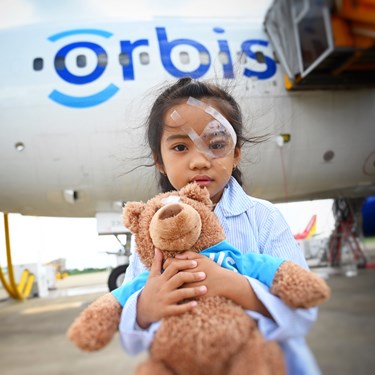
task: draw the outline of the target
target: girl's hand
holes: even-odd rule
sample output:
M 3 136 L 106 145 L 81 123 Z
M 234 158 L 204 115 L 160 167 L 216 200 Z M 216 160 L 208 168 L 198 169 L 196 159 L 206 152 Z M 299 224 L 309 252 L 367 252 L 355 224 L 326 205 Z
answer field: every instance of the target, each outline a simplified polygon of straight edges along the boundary
M 203 285 L 207 287 L 207 291 L 206 296 L 223 296 L 223 289 L 222 284 L 226 276 L 227 276 L 226 271 L 227 271 L 209 258 L 205 256 L 195 252 L 191 251 L 187 251 L 179 255 L 178 253 L 175 258 L 169 258 L 165 261 L 163 265 L 164 269 L 168 269 L 171 265 L 175 265 L 181 262 L 192 261 L 196 261 L 197 265 L 192 272 L 204 272 L 207 277 L 203 280 L 195 280 L 192 282 L 188 282 L 182 285 L 183 288 L 189 288 L 203 286 Z
M 202 272 L 187 272 L 197 267 L 197 260 L 184 259 L 173 263 L 162 273 L 163 256 L 159 249 L 155 249 L 155 256 L 151 268 L 149 277 L 143 290 L 138 299 L 137 306 L 137 322 L 140 327 L 144 329 L 148 328 L 150 324 L 163 318 L 168 316 L 181 314 L 192 309 L 197 305 L 197 301 L 185 301 L 206 293 L 207 289 L 204 285 L 194 286 L 193 282 L 202 281 L 206 275 Z M 191 284 L 191 287 L 180 288 L 181 286 Z
M 261 301 L 257 297 L 248 281 L 243 275 L 228 269 L 222 267 L 206 256 L 190 251 L 186 251 L 186 252 L 176 255 L 176 258 L 167 260 L 164 264 L 165 269 L 176 262 L 191 260 L 197 262 L 197 266 L 194 268 L 194 272 L 203 272 L 207 275 L 204 280 L 204 284 L 207 288 L 207 292 L 204 296 L 220 296 L 228 298 L 242 307 L 247 310 L 256 311 L 268 317 L 272 317 Z M 203 285 L 202 280 L 196 280 L 192 282 L 188 282 L 183 285 L 184 288 L 188 288 L 197 287 Z

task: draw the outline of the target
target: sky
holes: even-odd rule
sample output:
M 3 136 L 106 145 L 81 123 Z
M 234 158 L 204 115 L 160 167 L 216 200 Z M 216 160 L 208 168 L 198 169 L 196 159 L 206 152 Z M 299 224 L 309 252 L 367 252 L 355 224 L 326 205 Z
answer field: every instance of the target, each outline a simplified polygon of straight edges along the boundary
M 249 6 L 249 0 L 236 0 L 234 5 L 228 6 L 227 2 L 219 2 L 216 0 L 206 0 L 203 2 L 199 0 L 180 1 L 170 0 L 164 0 L 162 7 L 159 2 L 152 0 L 139 0 L 135 2 L 125 2 L 122 0 L 106 0 L 105 2 L 101 0 L 65 0 L 62 2 L 52 2 L 48 0 L 1 0 L 2 10 L 0 14 L 0 28 L 23 26 L 29 24 L 46 22 L 55 23 L 60 21 L 67 22 L 67 16 L 69 21 L 95 19 L 99 16 L 103 19 L 150 19 L 153 17 L 168 17 L 172 16 L 189 17 L 226 17 L 253 17 L 263 19 L 265 13 L 273 0 L 261 0 L 255 1 Z
M 66 258 L 66 268 L 71 269 L 77 268 L 82 269 L 92 267 L 104 268 L 117 265 L 116 255 L 108 255 L 106 251 L 116 252 L 120 246 L 116 238 L 112 235 L 98 236 L 95 218 L 56 218 L 25 216 L 11 213 L 8 217 L 12 258 L 13 265 L 22 265 L 39 262 L 43 264 L 58 258 Z M 329 235 L 335 223 L 331 211 L 333 200 L 317 200 L 311 201 L 276 204 L 291 228 L 294 234 L 302 232 L 305 228 L 312 215 L 317 214 L 317 233 Z M 6 252 L 3 215 L 0 215 L 0 263 L 1 267 L 6 267 Z

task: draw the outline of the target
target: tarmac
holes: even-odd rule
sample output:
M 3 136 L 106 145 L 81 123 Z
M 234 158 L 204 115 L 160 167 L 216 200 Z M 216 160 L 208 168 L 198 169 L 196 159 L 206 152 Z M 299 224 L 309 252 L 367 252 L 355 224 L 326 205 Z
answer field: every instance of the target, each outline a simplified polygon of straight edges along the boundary
M 101 351 L 93 353 L 85 353 L 76 348 L 66 337 L 67 329 L 79 312 L 95 299 L 106 292 L 107 272 L 78 276 L 71 276 L 57 282 L 57 288 L 44 298 L 34 298 L 21 302 L 6 298 L 0 292 L 0 374 L 5 375 L 43 375 L 88 374 L 93 375 L 112 374 L 131 375 L 138 364 L 145 358 L 146 354 L 130 357 L 123 352 L 117 335 L 109 345 Z M 375 372 L 375 269 L 361 269 L 356 276 L 347 277 L 337 272 L 324 272 L 332 291 L 332 298 L 320 308 L 318 321 L 312 328 L 307 338 L 310 347 L 314 353 L 324 375 L 368 375 Z

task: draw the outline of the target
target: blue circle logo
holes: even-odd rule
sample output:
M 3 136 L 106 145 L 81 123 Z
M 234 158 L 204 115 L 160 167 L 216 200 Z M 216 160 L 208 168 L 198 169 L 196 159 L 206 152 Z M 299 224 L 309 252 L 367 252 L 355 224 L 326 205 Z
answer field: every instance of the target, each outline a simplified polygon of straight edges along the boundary
M 98 79 L 104 73 L 107 66 L 108 56 L 104 48 L 97 44 L 92 42 L 74 42 L 63 47 L 55 54 L 54 65 L 56 72 L 61 79 L 71 84 L 78 85 L 82 85 L 90 83 Z M 63 93 L 58 90 L 54 90 L 50 93 L 49 98 L 57 103 L 68 107 L 77 108 L 87 108 L 101 104 L 115 95 L 120 90 L 115 84 L 109 84 L 106 88 L 95 94 L 87 96 L 74 96 Z M 95 68 L 89 74 L 83 75 L 76 75 L 69 70 L 66 65 L 66 58 L 69 53 L 77 49 L 85 49 L 90 51 L 96 55 L 97 60 Z M 96 29 L 78 29 L 66 31 L 51 36 L 47 39 L 52 42 L 74 35 L 93 35 L 108 38 L 112 36 L 112 33 Z

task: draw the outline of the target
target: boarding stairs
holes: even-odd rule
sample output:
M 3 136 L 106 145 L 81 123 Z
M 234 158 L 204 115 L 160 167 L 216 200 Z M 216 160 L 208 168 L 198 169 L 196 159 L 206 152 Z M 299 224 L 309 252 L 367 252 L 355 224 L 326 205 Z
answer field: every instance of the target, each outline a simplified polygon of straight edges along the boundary
M 290 91 L 305 90 L 345 89 L 375 87 L 375 0 L 343 0 L 339 1 L 321 0 L 307 0 L 303 1 L 287 0 L 275 0 L 268 11 L 264 23 L 265 30 L 268 35 L 277 59 L 281 64 L 285 72 L 285 87 Z

